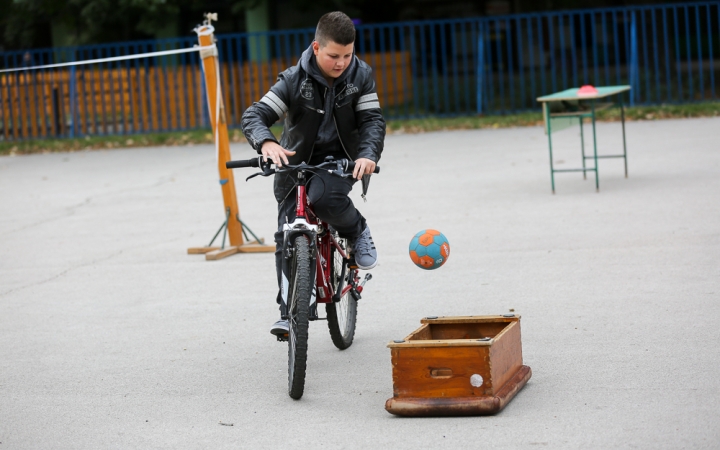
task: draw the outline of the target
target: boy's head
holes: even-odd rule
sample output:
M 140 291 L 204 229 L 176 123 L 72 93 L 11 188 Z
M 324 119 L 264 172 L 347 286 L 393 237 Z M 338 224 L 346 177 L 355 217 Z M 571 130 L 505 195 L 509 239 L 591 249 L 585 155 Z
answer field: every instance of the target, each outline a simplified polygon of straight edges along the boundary
M 312 45 L 318 66 L 326 79 L 333 79 L 339 77 L 347 68 L 351 62 L 355 37 L 355 28 L 351 19 L 344 13 L 338 11 L 324 14 L 320 19 L 317 26 L 315 36 L 315 40 Z
M 321 17 L 316 28 L 315 41 L 319 43 L 321 47 L 325 46 L 331 41 L 344 46 L 354 43 L 356 30 L 352 21 L 345 13 L 338 11 L 325 14 Z

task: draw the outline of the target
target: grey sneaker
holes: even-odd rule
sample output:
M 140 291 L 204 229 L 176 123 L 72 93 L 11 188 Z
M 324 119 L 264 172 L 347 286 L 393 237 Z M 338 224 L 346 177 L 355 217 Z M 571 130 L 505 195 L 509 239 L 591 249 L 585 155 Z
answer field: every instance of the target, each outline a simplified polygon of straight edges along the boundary
M 353 244 L 353 252 L 356 264 L 361 270 L 368 270 L 374 268 L 377 264 L 377 252 L 368 226 L 366 226 L 361 235 L 357 238 Z
M 273 324 L 271 328 L 271 334 L 280 337 L 286 336 L 289 332 L 289 324 L 288 320 L 279 320 Z

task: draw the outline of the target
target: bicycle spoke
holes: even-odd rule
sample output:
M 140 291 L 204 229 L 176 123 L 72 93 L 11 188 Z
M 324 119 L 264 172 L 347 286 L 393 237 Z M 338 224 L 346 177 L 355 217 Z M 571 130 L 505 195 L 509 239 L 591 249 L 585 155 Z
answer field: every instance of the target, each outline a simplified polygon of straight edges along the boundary
M 329 329 L 334 345 L 341 350 L 348 348 L 352 343 L 354 337 L 356 322 L 357 306 L 357 302 L 348 290 L 343 294 L 344 287 L 348 285 L 348 281 L 353 279 L 355 271 L 350 269 L 345 265 L 345 261 L 340 252 L 333 248 L 332 252 L 331 263 L 331 280 L 333 285 L 333 289 L 336 294 L 341 296 L 339 301 L 327 304 L 326 309 Z M 346 240 L 337 238 L 336 240 L 343 250 L 347 245 Z M 345 279 L 342 278 L 343 268 L 345 266 Z

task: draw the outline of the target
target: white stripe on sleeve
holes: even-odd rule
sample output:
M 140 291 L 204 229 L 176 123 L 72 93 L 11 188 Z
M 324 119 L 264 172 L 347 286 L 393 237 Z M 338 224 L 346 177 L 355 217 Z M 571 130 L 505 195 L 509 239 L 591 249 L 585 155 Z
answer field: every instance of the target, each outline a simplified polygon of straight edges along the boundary
M 265 95 L 262 99 L 261 97 L 260 103 L 263 103 L 271 107 L 278 116 L 278 117 L 282 117 L 283 114 L 281 109 L 271 100 L 266 96 Z
M 358 100 L 358 103 L 361 103 L 373 100 L 378 100 L 378 96 L 377 93 L 373 93 L 365 95 L 361 96 Z
M 278 105 L 278 107 L 282 110 L 283 114 L 287 113 L 288 109 L 288 108 L 284 102 L 275 93 L 271 91 L 268 91 L 266 95 L 268 97 L 274 102 Z
M 380 104 L 379 101 L 373 101 L 371 102 L 359 103 L 356 107 L 355 109 L 357 112 L 369 109 L 380 108 Z

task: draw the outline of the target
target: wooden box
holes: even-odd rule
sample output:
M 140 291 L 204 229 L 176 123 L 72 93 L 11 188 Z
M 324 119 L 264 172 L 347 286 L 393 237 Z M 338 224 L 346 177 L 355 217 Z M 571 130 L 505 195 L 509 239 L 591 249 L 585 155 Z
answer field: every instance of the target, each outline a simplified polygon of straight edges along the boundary
M 386 401 L 386 410 L 393 414 L 403 416 L 435 416 L 484 415 L 498 413 L 532 377 L 530 368 L 523 365 L 519 316 L 509 314 L 500 316 L 431 317 L 421 319 L 422 326 L 402 340 L 390 342 L 393 372 L 393 397 Z

